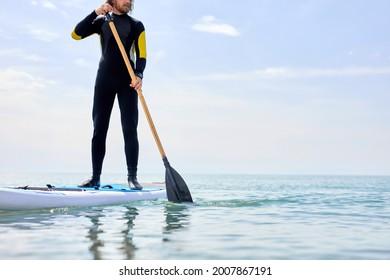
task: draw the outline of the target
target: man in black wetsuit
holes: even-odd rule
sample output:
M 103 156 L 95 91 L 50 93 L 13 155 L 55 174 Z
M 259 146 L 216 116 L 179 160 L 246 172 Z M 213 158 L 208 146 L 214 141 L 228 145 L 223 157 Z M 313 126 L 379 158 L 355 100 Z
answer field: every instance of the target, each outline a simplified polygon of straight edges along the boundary
M 138 117 L 138 98 L 136 90 L 141 89 L 143 74 L 146 64 L 146 51 L 145 30 L 142 23 L 127 14 L 133 9 L 133 0 L 111 0 L 96 9 L 77 25 L 72 33 L 72 38 L 79 40 L 83 39 L 93 34 L 98 34 L 100 37 L 102 52 L 95 84 L 93 108 L 93 121 L 94 129 L 92 141 L 92 177 L 79 187 L 99 187 L 103 161 L 106 149 L 106 140 L 112 108 L 117 95 L 121 116 L 121 122 L 125 145 L 125 151 L 128 173 L 128 182 L 131 189 L 141 190 L 142 187 L 137 180 L 137 171 L 139 151 L 139 146 L 137 133 Z M 104 15 L 108 12 L 112 12 L 113 21 L 131 61 L 132 66 L 137 77 L 136 82 L 131 80 L 117 44 Z

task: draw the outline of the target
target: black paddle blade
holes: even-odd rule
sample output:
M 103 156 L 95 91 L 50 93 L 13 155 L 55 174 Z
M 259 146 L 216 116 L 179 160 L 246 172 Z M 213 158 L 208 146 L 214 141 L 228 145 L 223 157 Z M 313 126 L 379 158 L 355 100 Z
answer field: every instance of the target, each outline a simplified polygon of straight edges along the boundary
M 177 171 L 172 168 L 169 163 L 167 158 L 165 156 L 163 159 L 166 170 L 165 178 L 167 195 L 169 201 L 177 203 L 178 202 L 193 202 L 191 194 L 184 180 Z

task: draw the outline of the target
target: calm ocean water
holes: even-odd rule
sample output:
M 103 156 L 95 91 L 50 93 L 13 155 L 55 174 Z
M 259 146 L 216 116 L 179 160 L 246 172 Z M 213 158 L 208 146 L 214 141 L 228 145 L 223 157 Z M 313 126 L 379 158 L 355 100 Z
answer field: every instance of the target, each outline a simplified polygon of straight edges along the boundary
M 196 204 L 173 204 L 164 200 L 140 202 L 116 206 L 72 209 L 57 209 L 27 212 L 0 212 L 0 260 L 52 259 L 73 260 L 107 259 L 111 260 L 134 259 L 140 260 L 169 259 L 185 260 L 192 259 L 241 259 L 295 260 L 390 259 L 390 177 L 319 176 L 183 175 L 191 191 Z M 1 174 L 0 186 L 31 184 L 76 184 L 86 178 L 79 174 L 43 174 L 39 175 Z M 122 175 L 106 175 L 104 183 L 123 181 Z M 162 176 L 146 175 L 138 178 L 143 181 L 161 181 Z

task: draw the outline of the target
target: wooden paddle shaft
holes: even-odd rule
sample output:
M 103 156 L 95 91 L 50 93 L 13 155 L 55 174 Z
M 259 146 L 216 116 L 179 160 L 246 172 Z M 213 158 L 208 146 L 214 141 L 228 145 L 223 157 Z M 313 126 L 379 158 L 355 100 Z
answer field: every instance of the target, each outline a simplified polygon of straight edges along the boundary
M 138 92 L 137 93 L 141 103 L 144 111 L 151 130 L 154 138 L 157 145 L 162 158 L 166 158 L 166 154 L 164 150 L 159 137 L 147 105 L 141 89 L 136 91 Z M 132 68 L 131 64 L 126 52 L 119 35 L 113 21 L 109 21 L 109 25 L 112 32 L 114 36 L 120 50 L 128 71 L 132 81 L 135 82 L 136 78 L 134 71 Z

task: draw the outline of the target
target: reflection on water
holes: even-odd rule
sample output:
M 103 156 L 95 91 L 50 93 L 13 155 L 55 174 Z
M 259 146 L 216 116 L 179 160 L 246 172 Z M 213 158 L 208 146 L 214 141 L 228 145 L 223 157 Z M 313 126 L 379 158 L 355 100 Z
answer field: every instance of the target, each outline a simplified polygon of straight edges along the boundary
M 91 225 L 86 236 L 89 241 L 90 239 L 91 244 L 89 248 L 94 260 L 100 260 L 105 259 L 104 254 L 102 250 L 105 244 L 110 242 L 110 240 L 105 241 L 103 236 L 105 232 L 103 229 L 104 225 L 102 221 L 105 217 L 103 209 L 100 209 L 92 213 L 85 215 L 91 220 Z M 136 249 L 137 249 L 133 242 L 133 234 L 132 230 L 134 226 L 134 222 L 138 213 L 137 208 L 133 207 L 124 207 L 125 210 L 121 219 L 126 221 L 125 226 L 120 232 L 123 240 L 119 249 L 123 254 L 126 257 L 124 258 L 129 260 L 134 259 Z
M 129 260 L 134 259 L 135 253 L 137 249 L 133 242 L 133 233 L 132 229 L 133 229 L 135 223 L 134 222 L 136 218 L 139 214 L 137 208 L 133 207 L 126 207 L 127 211 L 125 212 L 124 217 L 127 221 L 126 226 L 127 227 L 122 230 L 123 238 L 123 246 L 119 249 L 123 250 L 125 257 L 125 259 Z
M 166 223 L 163 229 L 163 241 L 165 242 L 170 241 L 170 237 L 174 232 L 182 229 L 188 226 L 189 224 L 189 218 L 190 216 L 186 205 L 182 204 L 173 204 L 170 203 L 166 204 L 164 213 L 165 215 L 165 221 Z
M 143 258 L 151 256 L 147 252 L 154 251 L 154 258 L 161 258 L 161 250 L 163 243 L 175 241 L 181 238 L 176 235 L 189 227 L 190 217 L 188 206 L 181 204 L 174 204 L 166 202 L 150 207 L 121 206 L 84 209 L 58 209 L 50 211 L 20 212 L 0 212 L 0 234 L 2 238 L 0 242 L 0 259 L 92 259 L 96 260 L 109 259 L 125 259 L 129 260 Z M 10 252 L 9 244 L 16 242 L 19 246 Z
M 12 227 L 16 229 L 23 230 L 31 230 L 43 226 L 49 226 L 53 224 L 52 217 L 53 216 L 51 213 L 47 213 L 31 212 L 33 213 L 25 212 L 10 212 L 2 211 L 0 214 L 0 228 Z
M 94 213 L 88 214 L 86 215 L 90 220 L 92 224 L 89 228 L 88 234 L 86 236 L 91 242 L 89 249 L 93 256 L 93 259 L 97 260 L 101 260 L 102 259 L 102 255 L 100 249 L 104 246 L 104 242 L 103 241 L 99 239 L 99 235 L 104 231 L 100 229 L 101 224 L 99 221 L 102 216 L 103 216 L 102 211 L 103 210 L 99 210 Z
M 166 203 L 164 206 L 164 211 L 163 216 L 155 212 L 156 216 L 148 218 L 156 220 L 149 220 L 149 222 L 155 223 L 159 223 L 161 218 L 165 217 L 161 235 L 153 233 L 145 235 L 141 230 L 148 226 L 140 223 L 145 223 L 145 216 L 141 217 L 143 219 L 138 224 L 140 229 L 135 228 L 137 218 L 140 214 L 138 208 L 129 206 L 121 208 L 115 220 L 125 221 L 118 230 L 120 239 L 120 246 L 116 247 L 116 251 L 115 256 L 121 256 L 125 259 L 129 260 L 136 259 L 136 255 L 138 248 L 134 239 L 137 235 L 143 238 L 148 238 L 149 242 L 153 242 L 155 247 L 159 247 L 155 239 L 161 237 L 162 242 L 166 242 L 171 241 L 175 233 L 184 229 L 189 225 L 189 213 L 186 205 Z M 94 259 L 99 260 L 107 258 L 104 252 L 104 247 L 109 245 L 108 243 L 113 242 L 113 236 L 107 235 L 107 232 L 102 228 L 112 227 L 110 224 L 112 217 L 102 209 L 85 215 L 90 219 L 91 223 L 86 236 L 90 242 L 89 249 Z M 143 243 L 148 243 L 144 239 Z

